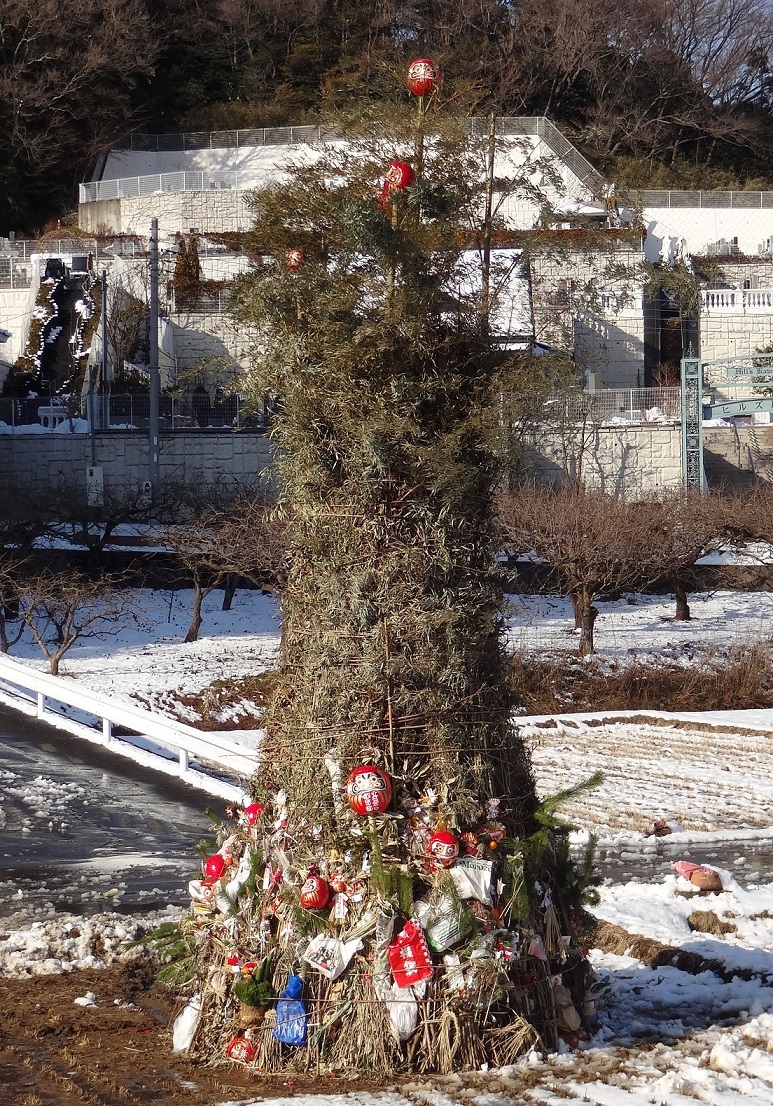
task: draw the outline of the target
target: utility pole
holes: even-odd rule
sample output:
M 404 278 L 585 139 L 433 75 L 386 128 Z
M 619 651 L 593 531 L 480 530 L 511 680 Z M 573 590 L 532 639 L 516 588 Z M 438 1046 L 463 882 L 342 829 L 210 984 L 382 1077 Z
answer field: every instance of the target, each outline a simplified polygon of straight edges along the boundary
M 150 251 L 150 305 L 149 338 L 149 479 L 151 486 L 151 495 L 154 499 L 158 493 L 160 481 L 160 384 L 158 342 L 159 296 L 158 218 L 152 218 L 149 247 Z

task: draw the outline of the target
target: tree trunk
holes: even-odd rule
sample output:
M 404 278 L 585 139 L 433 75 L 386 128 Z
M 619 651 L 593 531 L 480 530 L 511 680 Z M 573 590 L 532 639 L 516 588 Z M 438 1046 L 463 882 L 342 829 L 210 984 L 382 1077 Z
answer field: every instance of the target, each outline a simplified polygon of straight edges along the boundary
M 237 588 L 237 582 L 238 578 L 234 573 L 229 573 L 226 577 L 223 594 L 222 611 L 230 611 L 232 608 L 232 604 Z
M 574 625 L 575 630 L 581 629 L 583 621 L 581 600 L 579 596 L 573 593 L 570 597 L 573 609 Z
M 691 614 L 688 602 L 686 586 L 682 581 L 675 583 L 674 587 L 676 603 L 676 610 L 674 620 L 682 622 L 691 620 Z
M 196 572 L 194 575 L 194 592 L 191 624 L 184 639 L 185 643 L 191 643 L 197 641 L 201 626 L 203 621 L 202 612 L 203 591 L 202 589 L 200 575 Z
M 588 603 L 583 609 L 580 628 L 580 638 L 578 650 L 580 656 L 585 656 L 593 654 L 594 650 L 594 625 L 599 612 L 595 605 Z

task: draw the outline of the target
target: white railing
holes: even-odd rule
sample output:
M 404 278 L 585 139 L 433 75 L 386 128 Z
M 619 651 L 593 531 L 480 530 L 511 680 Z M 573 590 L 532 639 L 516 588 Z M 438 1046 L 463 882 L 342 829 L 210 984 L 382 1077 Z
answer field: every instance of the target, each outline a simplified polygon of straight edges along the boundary
M 108 750 L 165 773 L 177 776 L 185 782 L 231 801 L 240 801 L 245 795 L 247 782 L 256 769 L 256 754 L 219 732 L 204 732 L 182 723 L 81 687 L 71 681 L 40 672 L 0 654 L 0 702 L 30 716 L 100 745 Z M 92 721 L 70 717 L 62 710 L 62 706 L 86 714 Z M 113 727 L 119 727 L 123 732 L 117 736 Z
M 201 132 L 155 135 L 129 135 L 117 142 L 114 148 L 148 152 L 181 151 L 315 143 L 341 140 L 342 134 L 333 128 L 313 126 L 261 128 L 215 132 Z M 80 183 L 78 201 L 82 203 L 163 192 L 218 189 L 250 190 L 274 177 L 267 170 L 265 176 L 256 171 L 242 173 L 224 172 L 181 172 Z M 544 117 L 499 117 L 496 122 L 497 133 L 503 136 L 539 136 L 563 163 L 568 166 L 591 191 L 599 193 L 604 189 L 604 179 L 585 157 L 572 145 L 551 121 Z M 471 117 L 466 124 L 471 134 L 488 134 L 488 117 Z
M 739 312 L 752 311 L 771 311 L 773 307 L 773 289 L 710 289 L 701 291 L 701 306 L 703 310 L 709 311 L 713 310 Z
M 83 183 L 79 184 L 79 203 L 85 203 L 111 199 L 187 191 L 243 191 L 253 189 L 271 180 L 273 176 L 267 171 L 253 170 L 248 172 L 228 171 L 216 171 L 208 172 L 198 171 L 172 172 Z

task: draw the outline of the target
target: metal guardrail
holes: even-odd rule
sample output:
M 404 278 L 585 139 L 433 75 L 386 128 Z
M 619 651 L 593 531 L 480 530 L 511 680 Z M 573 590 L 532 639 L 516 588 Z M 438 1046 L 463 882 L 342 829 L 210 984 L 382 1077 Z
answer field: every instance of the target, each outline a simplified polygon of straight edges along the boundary
M 116 149 L 150 152 L 181 151 L 315 143 L 342 139 L 342 133 L 332 128 L 316 126 L 269 128 L 213 132 L 195 132 L 161 135 L 128 135 L 116 144 Z M 270 170 L 246 172 L 174 172 L 87 182 L 79 184 L 79 203 L 168 192 L 211 190 L 249 190 L 271 178 Z M 575 173 L 592 192 L 601 194 L 605 186 L 604 179 L 585 157 L 573 146 L 550 120 L 544 117 L 501 117 L 496 120 L 496 132 L 503 136 L 536 136 L 541 138 L 557 157 Z M 488 134 L 489 120 L 483 117 L 472 117 L 467 124 L 471 135 Z
M 26 714 L 82 737 L 118 753 L 218 795 L 238 801 L 245 794 L 246 784 L 256 767 L 256 756 L 243 746 L 217 732 L 207 733 L 137 706 L 116 701 L 100 693 L 79 687 L 76 683 L 44 673 L 4 656 L 0 656 L 0 700 Z M 57 704 L 83 712 L 95 720 L 91 724 L 65 715 L 55 709 Z M 231 775 L 232 782 L 207 775 L 205 769 L 208 764 Z M 113 727 L 119 727 L 126 733 L 121 736 L 114 734 Z M 194 758 L 199 766 L 191 766 Z M 141 749 L 145 756 L 137 756 Z

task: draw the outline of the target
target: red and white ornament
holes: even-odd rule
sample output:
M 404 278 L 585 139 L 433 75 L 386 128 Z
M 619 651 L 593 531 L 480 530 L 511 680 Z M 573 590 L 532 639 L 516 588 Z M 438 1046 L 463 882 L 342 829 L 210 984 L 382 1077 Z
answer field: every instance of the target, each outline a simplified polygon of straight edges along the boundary
M 243 809 L 242 814 L 249 826 L 253 826 L 257 824 L 261 817 L 265 809 L 263 805 L 259 803 L 254 803 L 247 806 Z
M 256 1052 L 254 1044 L 246 1037 L 238 1036 L 231 1039 L 226 1048 L 227 1055 L 233 1060 L 245 1063 L 249 1063 L 255 1058 Z
M 363 765 L 354 769 L 347 778 L 345 792 L 347 802 L 355 813 L 362 816 L 385 812 L 390 806 L 392 795 L 392 787 L 390 777 L 380 768 L 373 765 Z
M 317 909 L 322 909 L 327 905 L 330 895 L 330 888 L 326 881 L 319 875 L 310 871 L 300 891 L 300 905 L 308 910 Z
M 305 263 L 306 258 L 304 252 L 299 248 L 291 248 L 287 253 L 286 259 L 288 269 L 293 272 L 298 271 Z
M 460 841 L 452 832 L 445 830 L 438 830 L 430 837 L 427 854 L 430 866 L 434 867 L 447 868 L 451 866 L 459 856 L 460 848 Z
M 390 164 L 390 168 L 384 181 L 378 201 L 378 206 L 382 211 L 388 208 L 395 194 L 409 188 L 415 181 L 415 173 L 410 163 L 397 159 L 393 159 Z
M 411 919 L 388 949 L 388 960 L 396 985 L 401 988 L 407 987 L 431 976 L 433 971 L 430 951 L 421 926 Z
M 413 61 L 408 67 L 407 82 L 409 90 L 413 95 L 420 96 L 431 95 L 436 89 L 439 78 L 438 68 L 432 60 L 425 58 L 421 58 Z

